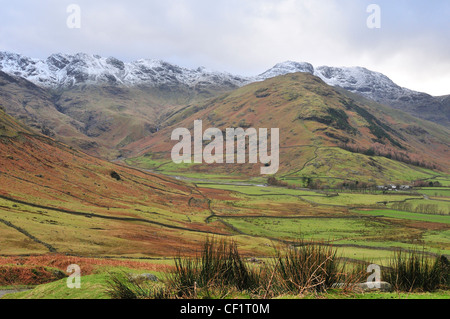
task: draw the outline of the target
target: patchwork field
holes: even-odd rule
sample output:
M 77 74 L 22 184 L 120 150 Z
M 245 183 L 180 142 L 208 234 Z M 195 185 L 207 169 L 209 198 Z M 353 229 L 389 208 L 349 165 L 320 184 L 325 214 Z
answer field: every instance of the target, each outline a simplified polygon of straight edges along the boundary
M 236 232 L 256 237 L 289 242 L 294 242 L 299 239 L 307 239 L 326 242 L 340 249 L 344 257 L 362 259 L 369 257 L 378 259 L 388 258 L 395 249 L 413 249 L 421 247 L 434 254 L 450 254 L 449 240 L 450 220 L 449 215 L 419 213 L 387 209 L 391 203 L 410 202 L 419 205 L 430 202 L 414 193 L 398 195 L 396 193 L 380 195 L 355 193 L 326 194 L 319 192 L 272 187 L 248 186 L 237 186 L 213 184 L 202 184 L 202 187 L 233 190 L 239 200 L 232 202 L 233 209 L 214 201 L 212 206 L 216 213 L 215 219 L 221 219 L 233 227 Z M 446 202 L 439 202 L 442 207 L 449 206 Z M 358 249 L 353 252 L 350 248 Z

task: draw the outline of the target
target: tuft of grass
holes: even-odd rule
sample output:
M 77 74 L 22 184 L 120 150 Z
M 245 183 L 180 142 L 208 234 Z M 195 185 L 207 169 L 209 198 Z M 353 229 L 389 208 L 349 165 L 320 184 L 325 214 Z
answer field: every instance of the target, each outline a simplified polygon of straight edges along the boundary
M 165 279 L 165 284 L 159 284 L 136 281 L 126 273 L 111 273 L 108 282 L 109 288 L 107 292 L 109 296 L 114 299 L 160 299 L 183 298 L 211 298 L 218 293 L 223 296 L 227 295 L 229 290 L 243 291 L 249 289 L 256 289 L 259 285 L 259 277 L 256 271 L 248 266 L 241 257 L 238 251 L 236 243 L 232 241 L 219 240 L 207 238 L 199 255 L 192 258 L 183 258 L 180 256 L 175 258 L 175 269 L 167 275 Z
M 113 299 L 150 299 L 148 298 L 157 299 L 169 299 L 172 297 L 170 292 L 164 285 L 147 281 L 135 280 L 130 274 L 123 272 L 118 273 L 110 273 L 107 282 L 108 289 L 105 293 Z
M 266 277 L 266 291 L 264 297 L 281 295 L 286 294 L 293 294 L 302 295 L 306 293 L 320 293 L 325 292 L 329 289 L 336 283 L 344 283 L 346 287 L 350 287 L 361 279 L 363 273 L 355 271 L 347 273 L 345 269 L 346 265 L 340 262 L 335 248 L 317 243 L 305 241 L 300 241 L 296 245 L 288 247 L 287 249 L 276 249 L 276 257 L 271 262 L 269 269 L 266 270 L 266 274 L 270 273 L 270 277 Z
M 432 292 L 441 289 L 448 289 L 450 286 L 450 265 L 448 259 L 444 256 L 432 258 L 423 253 L 416 250 L 408 253 L 400 251 L 396 252 L 395 256 L 391 260 L 383 279 L 391 283 L 396 291 L 411 292 L 415 291 L 426 292 Z

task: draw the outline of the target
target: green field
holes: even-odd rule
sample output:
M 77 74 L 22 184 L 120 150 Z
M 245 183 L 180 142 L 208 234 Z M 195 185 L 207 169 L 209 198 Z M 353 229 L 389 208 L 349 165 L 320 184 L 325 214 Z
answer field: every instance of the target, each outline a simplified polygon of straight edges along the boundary
M 403 201 L 412 199 L 417 198 L 421 198 L 416 196 L 400 195 L 388 195 L 382 194 L 378 195 L 366 194 L 357 194 L 341 193 L 337 196 L 325 196 L 310 198 L 306 197 L 307 199 L 319 204 L 328 205 L 353 206 L 376 206 L 383 205 L 388 202 L 395 201 Z
M 298 219 L 254 218 L 231 218 L 226 221 L 246 233 L 253 235 L 259 236 L 294 240 L 304 238 L 304 239 L 327 240 L 335 242 L 342 240 L 354 240 L 377 236 L 385 236 L 389 228 L 379 223 L 361 220 L 349 219 Z
M 450 202 L 443 200 L 416 199 L 406 201 L 402 203 L 401 202 L 393 203 L 388 204 L 389 207 L 393 209 L 417 213 L 423 213 L 433 215 L 450 215 Z
M 398 219 L 402 219 L 420 221 L 437 223 L 450 224 L 450 217 L 446 216 L 415 213 L 406 212 L 402 211 L 388 210 L 371 210 L 367 211 L 353 211 L 362 214 L 376 216 L 388 217 Z
M 209 188 L 219 189 L 232 191 L 248 195 L 258 195 L 269 196 L 276 195 L 299 196 L 306 196 L 310 195 L 319 196 L 323 196 L 323 194 L 317 193 L 313 191 L 305 190 L 299 190 L 267 186 L 260 186 L 256 185 L 252 186 L 244 185 L 245 186 L 237 185 L 232 185 L 209 183 L 196 183 L 197 185 L 202 187 Z
M 67 279 L 64 279 L 54 282 L 48 284 L 40 285 L 31 290 L 12 294 L 5 295 L 2 299 L 81 299 L 110 299 L 106 292 L 107 288 L 107 281 L 109 277 L 107 273 L 96 275 L 82 276 L 82 282 L 81 289 L 67 289 Z
M 450 197 L 450 189 L 448 188 L 441 187 L 437 188 L 431 187 L 430 188 L 426 188 L 418 189 L 415 191 L 418 192 L 418 193 L 430 196 L 439 197 Z

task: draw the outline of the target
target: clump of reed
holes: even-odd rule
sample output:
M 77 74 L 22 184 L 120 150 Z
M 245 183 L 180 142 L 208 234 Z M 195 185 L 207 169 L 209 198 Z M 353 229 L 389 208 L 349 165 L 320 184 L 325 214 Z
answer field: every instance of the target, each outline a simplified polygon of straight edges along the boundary
M 200 255 L 193 258 L 184 258 L 180 256 L 175 259 L 175 269 L 168 277 L 167 284 L 173 288 L 178 296 L 192 296 L 197 294 L 197 290 L 206 289 L 212 287 L 215 289 L 223 287 L 234 288 L 240 291 L 257 289 L 260 283 L 260 274 L 258 270 L 251 267 L 245 262 L 239 253 L 236 242 L 232 241 L 211 239 L 207 237 Z
M 417 291 L 431 292 L 440 289 L 448 289 L 450 285 L 450 265 L 448 259 L 444 256 L 431 257 L 427 255 L 422 251 L 414 250 L 409 252 L 398 251 L 390 261 L 389 265 L 385 270 L 383 276 L 383 280 L 391 283 L 395 290 L 408 292 Z
M 276 249 L 276 257 L 272 260 L 266 273 L 270 273 L 270 277 L 264 279 L 267 283 L 265 296 L 272 296 L 282 294 L 302 294 L 306 292 L 324 292 L 334 284 L 343 279 L 344 265 L 341 264 L 334 248 L 316 243 L 306 242 L 300 242 L 293 246 L 283 249 Z

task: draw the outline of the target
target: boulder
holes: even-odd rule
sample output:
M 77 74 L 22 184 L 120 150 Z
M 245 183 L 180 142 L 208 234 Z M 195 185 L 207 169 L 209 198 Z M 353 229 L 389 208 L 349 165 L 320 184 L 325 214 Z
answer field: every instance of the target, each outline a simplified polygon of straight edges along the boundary
M 390 292 L 393 290 L 391 284 L 387 282 L 369 282 L 364 283 L 359 283 L 354 285 L 350 285 L 345 283 L 336 283 L 332 285 L 332 288 L 339 289 L 349 288 L 355 291 L 361 292 L 376 291 L 386 292 Z
M 160 280 L 154 275 L 149 273 L 145 273 L 143 274 L 131 275 L 130 278 L 134 281 L 141 281 L 139 282 L 146 281 L 150 281 L 157 282 Z

